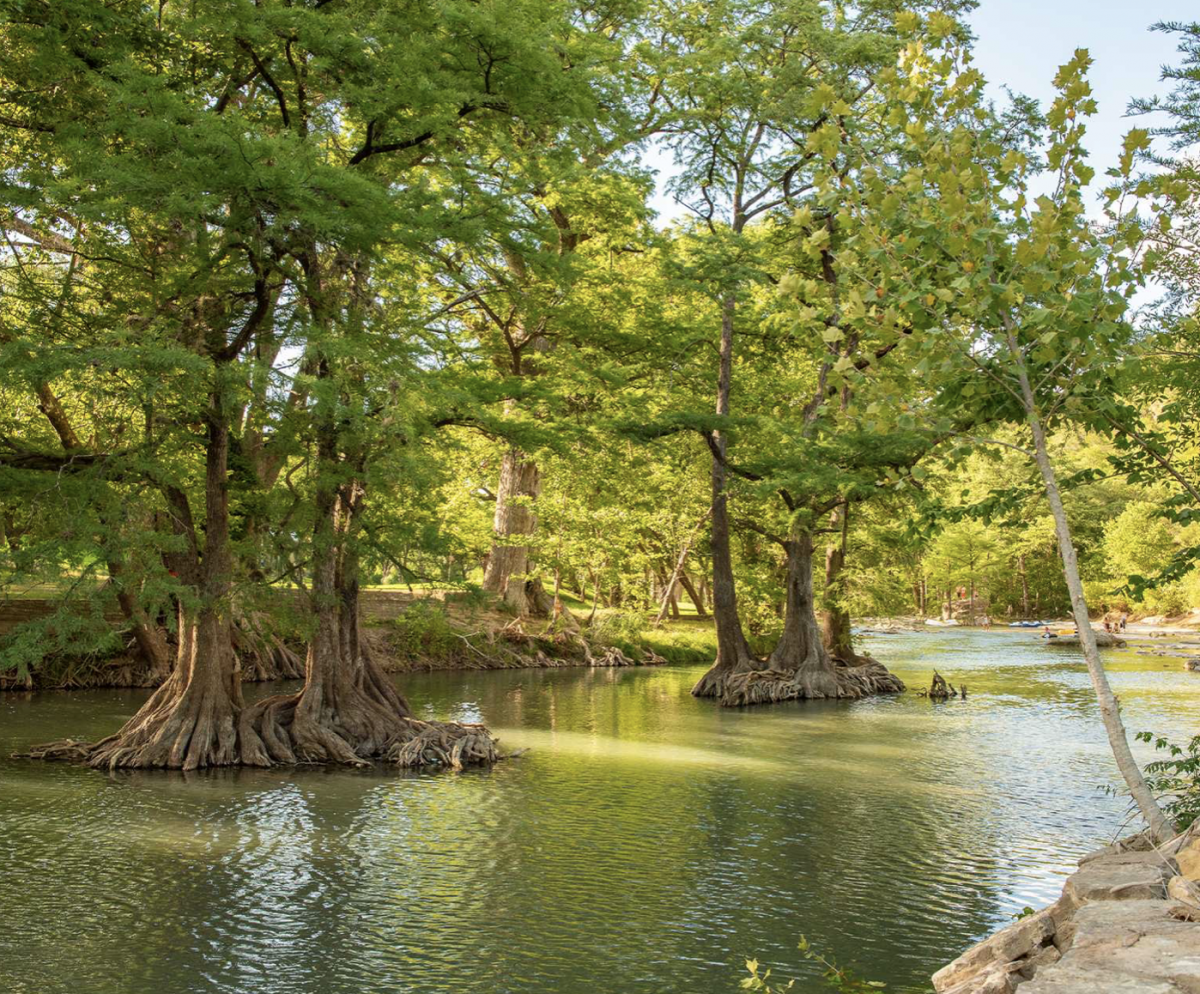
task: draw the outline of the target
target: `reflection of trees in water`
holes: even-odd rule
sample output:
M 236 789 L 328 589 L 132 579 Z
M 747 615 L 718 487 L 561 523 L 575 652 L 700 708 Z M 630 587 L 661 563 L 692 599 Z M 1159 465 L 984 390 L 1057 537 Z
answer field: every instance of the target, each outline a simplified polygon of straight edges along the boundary
M 994 869 L 1005 842 L 988 830 L 988 813 L 970 802 L 946 803 L 953 793 L 929 790 L 911 779 L 912 756 L 898 762 L 861 756 L 857 773 L 840 764 L 827 778 L 806 775 L 803 781 L 766 776 L 729 783 L 706 781 L 702 789 L 703 815 L 696 827 L 695 900 L 714 920 L 729 923 L 722 939 L 731 962 L 748 950 L 772 965 L 781 964 L 778 976 L 817 976 L 796 951 L 796 938 L 802 933 L 841 962 L 861 965 L 869 976 L 887 980 L 893 989 L 907 983 L 922 984 L 941 956 L 948 960 L 960 951 L 966 937 L 984 933 L 994 924 L 1001 883 Z M 823 755 L 836 759 L 842 750 L 854 747 L 854 735 L 827 729 L 835 720 L 849 733 L 855 717 L 843 712 L 822 717 L 823 728 L 811 736 L 790 734 L 777 743 L 788 754 L 819 769 Z M 955 768 L 951 758 L 943 769 Z
M 961 676 L 973 688 L 969 700 L 941 707 L 916 699 L 786 705 L 754 712 L 714 709 L 688 695 L 698 668 L 408 675 L 403 679 L 439 718 L 469 707 L 494 727 L 520 730 L 534 747 L 527 756 L 491 770 L 430 777 L 389 771 L 249 770 L 108 777 L 72 767 L 1 764 L 0 848 L 14 868 L 0 877 L 0 902 L 13 952 L 6 965 L 36 990 L 175 990 L 182 975 L 195 991 L 256 992 L 399 990 L 586 991 L 735 989 L 744 953 L 804 975 L 794 944 L 802 930 L 827 951 L 900 989 L 905 978 L 919 979 L 1018 907 L 1058 888 L 1056 872 L 1113 827 L 1122 803 L 1095 790 L 1111 768 L 1081 663 L 1017 646 L 999 664 L 968 637 L 951 644 L 938 635 L 943 652 L 920 655 L 918 638 L 892 643 L 910 670 L 932 664 Z M 45 697 L 46 710 L 18 703 L 12 710 L 21 742 L 54 736 L 94 711 L 104 723 L 138 703 L 124 693 Z M 1160 659 L 1131 656 L 1112 668 L 1137 682 L 1124 703 L 1136 716 L 1190 707 L 1192 690 L 1161 691 L 1146 678 Z M 61 956 L 58 922 L 72 921 L 72 956 Z

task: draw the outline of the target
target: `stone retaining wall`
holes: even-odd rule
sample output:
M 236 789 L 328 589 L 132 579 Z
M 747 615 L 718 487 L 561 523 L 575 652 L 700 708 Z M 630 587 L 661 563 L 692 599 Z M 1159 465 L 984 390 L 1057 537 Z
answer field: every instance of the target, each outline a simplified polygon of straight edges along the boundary
M 1011 994 L 1019 988 L 1021 994 L 1200 994 L 1200 866 L 1200 824 L 1168 846 L 1155 849 L 1140 835 L 1084 857 L 1056 903 L 1007 927 L 978 944 L 932 976 L 937 994 Z

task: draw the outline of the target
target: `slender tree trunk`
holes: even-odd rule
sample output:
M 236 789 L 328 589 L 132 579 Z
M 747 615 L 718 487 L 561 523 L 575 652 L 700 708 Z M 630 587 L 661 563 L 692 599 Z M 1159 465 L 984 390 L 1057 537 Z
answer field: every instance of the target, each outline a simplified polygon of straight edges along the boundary
M 737 671 L 762 668 L 752 654 L 738 618 L 735 579 L 733 569 L 726 489 L 726 439 L 723 432 L 716 431 L 712 433 L 714 450 L 711 467 L 711 548 L 713 568 L 712 581 L 713 614 L 716 627 L 718 650 L 715 663 L 693 688 L 692 693 L 697 696 L 720 696 L 729 675 Z M 723 298 L 719 370 L 716 413 L 721 416 L 729 415 L 732 373 L 735 296 L 730 292 Z
M 483 588 L 496 594 L 520 615 L 546 616 L 549 612 L 549 602 L 539 582 L 529 578 L 530 558 L 529 540 L 536 533 L 537 517 L 530 504 L 540 495 L 540 476 L 537 464 L 516 447 L 510 447 L 503 456 L 497 491 L 493 528 L 494 536 L 483 583 Z
M 20 550 L 20 542 L 21 532 L 17 526 L 14 512 L 9 508 L 4 508 L 0 515 L 0 534 L 11 552 L 15 553 Z
M 674 618 L 679 618 L 679 607 L 673 598 L 677 583 L 684 581 L 690 596 L 692 594 L 690 582 L 686 582 L 683 570 L 685 563 L 693 542 L 696 536 L 710 512 L 706 511 L 687 538 L 683 545 L 668 582 L 667 593 L 655 623 L 656 627 L 661 625 L 665 618 L 669 598 Z M 697 611 L 699 616 L 703 616 L 703 606 L 697 603 Z
M 109 575 L 116 588 L 116 596 L 123 615 L 131 627 L 135 641 L 149 668 L 147 675 L 147 685 L 158 685 L 167 678 L 171 668 L 171 655 L 163 633 L 145 611 L 132 591 L 127 588 L 123 581 L 123 567 L 115 557 L 109 559 L 107 566 Z
M 600 598 L 600 575 L 598 571 L 590 571 L 592 575 L 592 591 L 591 595 L 592 605 L 586 624 L 590 626 L 594 622 L 596 615 Z
M 146 685 L 157 685 L 166 679 L 171 667 L 170 653 L 163 634 L 146 613 L 125 583 L 125 570 L 120 556 L 112 546 L 112 535 L 105 533 L 103 543 L 109 576 L 115 588 L 118 604 L 124 617 L 130 626 L 139 649 L 149 666 Z M 48 382 L 40 382 L 35 388 L 39 408 L 54 430 L 64 451 L 77 451 L 85 447 L 74 429 L 64 407 Z M 99 519 L 106 532 L 110 524 L 102 511 Z M 71 264 L 71 272 L 75 267 L 74 257 Z
M 1032 432 L 1036 460 L 1054 521 L 1064 575 L 1070 595 L 1072 609 L 1092 684 L 1098 700 L 1102 720 L 1118 768 L 1154 839 L 1161 844 L 1171 840 L 1176 831 L 1154 798 L 1132 753 L 1120 714 L 1118 701 L 1113 693 L 1100 659 L 1078 568 L 1077 558 L 1042 424 L 1022 353 L 1011 328 L 1007 336 L 1009 352 L 1016 368 L 1026 415 Z

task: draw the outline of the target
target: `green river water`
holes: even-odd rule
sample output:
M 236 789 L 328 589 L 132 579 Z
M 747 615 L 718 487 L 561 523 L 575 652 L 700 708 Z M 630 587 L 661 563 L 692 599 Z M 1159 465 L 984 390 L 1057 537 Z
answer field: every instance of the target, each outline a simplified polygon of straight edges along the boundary
M 744 711 L 723 710 L 688 695 L 701 668 L 439 673 L 404 678 L 405 693 L 427 715 L 485 722 L 523 756 L 486 771 L 430 775 L 295 769 L 109 775 L 76 767 L 0 759 L 0 990 L 21 994 L 433 994 L 734 994 L 751 955 L 807 993 L 825 989 L 795 949 L 798 935 L 896 992 L 928 990 L 927 975 L 1025 906 L 1052 901 L 1078 856 L 1113 837 L 1126 804 L 1102 790 L 1116 776 L 1078 651 L 1044 646 L 1031 633 L 1003 631 L 868 636 L 864 645 L 913 686 L 927 685 L 933 667 L 969 686 L 968 700 L 936 704 L 915 695 L 850 703 L 798 703 Z M 102 736 L 136 709 L 145 692 L 106 691 L 0 696 L 0 755 L 47 738 Z M 1181 737 L 1195 733 L 1200 680 L 1178 661 L 1128 651 L 1105 655 L 1131 731 L 1147 728 Z

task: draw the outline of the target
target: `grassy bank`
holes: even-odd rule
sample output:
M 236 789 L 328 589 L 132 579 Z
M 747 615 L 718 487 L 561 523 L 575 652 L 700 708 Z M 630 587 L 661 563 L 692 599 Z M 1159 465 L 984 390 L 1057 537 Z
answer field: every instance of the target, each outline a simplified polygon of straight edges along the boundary
M 703 665 L 715 659 L 716 643 L 712 621 L 685 616 L 656 628 L 649 614 L 600 609 L 592 616 L 591 605 L 573 599 L 565 601 L 574 621 L 517 620 L 486 595 L 462 591 L 365 589 L 361 598 L 364 641 L 376 660 L 389 672 L 663 664 Z M 154 683 L 118 617 L 110 613 L 54 615 L 53 600 L 9 605 L 12 615 L 7 631 L 0 627 L 0 650 L 21 640 L 25 625 L 52 625 L 63 635 L 55 650 L 20 669 L 0 666 L 0 690 L 68 689 L 150 686 Z M 290 600 L 277 611 L 255 613 L 252 622 L 239 624 L 237 640 L 244 680 L 251 682 L 301 676 L 307 634 L 305 617 Z

